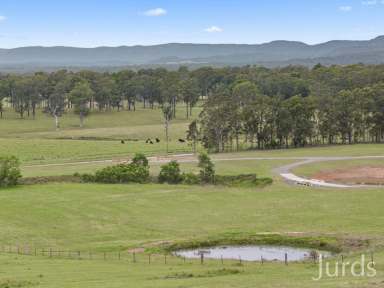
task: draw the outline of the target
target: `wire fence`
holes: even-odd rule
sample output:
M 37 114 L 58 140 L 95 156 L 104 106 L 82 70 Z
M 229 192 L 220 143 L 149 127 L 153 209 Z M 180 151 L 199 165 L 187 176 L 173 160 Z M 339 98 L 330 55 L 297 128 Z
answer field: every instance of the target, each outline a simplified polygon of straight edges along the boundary
M 39 248 L 28 246 L 0 246 L 0 252 L 3 254 L 8 254 L 29 256 L 44 257 L 51 259 L 91 260 L 108 261 L 123 261 L 132 263 L 149 264 L 169 264 L 174 265 L 187 264 L 191 264 L 195 263 L 203 265 L 208 260 L 224 265 L 226 264 L 247 265 L 255 264 L 262 265 L 269 262 L 280 263 L 287 266 L 290 262 L 289 256 L 286 252 L 282 257 L 282 261 L 268 260 L 261 256 L 260 259 L 253 261 L 245 261 L 240 256 L 236 259 L 224 259 L 223 256 L 217 259 L 206 258 L 204 253 L 199 254 L 197 258 L 188 258 L 171 254 L 153 254 L 140 252 L 140 253 L 124 251 L 103 252 L 72 250 L 62 250 L 50 248 Z M 316 264 L 320 261 L 318 255 L 315 254 L 302 261 L 296 261 L 293 263 L 311 263 Z M 369 251 L 368 261 L 374 265 L 376 264 L 374 260 L 374 253 Z M 347 257 L 342 254 L 337 256 L 337 259 L 344 263 Z
M 0 246 L 0 252 L 4 254 L 23 255 L 28 256 L 45 257 L 51 259 L 91 260 L 112 261 L 122 261 L 134 263 L 149 264 L 191 264 L 193 263 L 204 264 L 207 260 L 214 261 L 223 265 L 227 263 L 241 265 L 254 263 L 255 264 L 263 265 L 269 262 L 277 262 L 275 261 L 269 261 L 262 257 L 255 261 L 246 261 L 239 256 L 237 259 L 226 259 L 222 256 L 218 259 L 211 259 L 206 257 L 204 253 L 199 254 L 197 258 L 188 258 L 167 253 L 163 254 L 140 253 L 123 251 L 106 252 L 94 251 L 68 250 L 62 250 L 50 248 L 39 248 L 28 246 Z M 287 252 L 281 258 L 285 260 L 279 261 L 283 264 L 288 265 L 289 259 Z M 318 259 L 315 257 L 304 262 L 312 261 L 316 263 Z

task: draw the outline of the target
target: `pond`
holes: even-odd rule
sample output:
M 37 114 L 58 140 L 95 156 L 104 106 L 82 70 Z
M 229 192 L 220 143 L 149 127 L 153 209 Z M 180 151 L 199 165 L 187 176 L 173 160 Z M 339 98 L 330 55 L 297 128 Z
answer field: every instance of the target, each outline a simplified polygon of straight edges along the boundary
M 175 251 L 173 255 L 193 259 L 201 258 L 201 254 L 204 254 L 204 258 L 209 259 L 240 259 L 244 261 L 261 261 L 261 259 L 268 261 L 285 261 L 285 255 L 287 255 L 287 261 L 296 261 L 305 260 L 310 258 L 312 249 L 299 248 L 279 246 L 268 246 L 259 245 L 255 246 L 224 246 L 208 248 L 202 248 L 190 250 L 183 250 Z M 324 258 L 330 256 L 330 252 L 318 251 Z

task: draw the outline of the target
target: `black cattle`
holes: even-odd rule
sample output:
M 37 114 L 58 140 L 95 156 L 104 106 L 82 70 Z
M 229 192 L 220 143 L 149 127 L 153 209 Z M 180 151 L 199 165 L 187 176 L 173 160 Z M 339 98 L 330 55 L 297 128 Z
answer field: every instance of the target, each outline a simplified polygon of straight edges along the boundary
M 123 140 L 121 140 L 121 144 L 125 144 L 125 141 Z
M 185 143 L 186 141 L 183 139 L 179 139 L 177 140 L 181 143 Z
M 156 138 L 156 143 L 160 143 L 160 139 L 158 138 Z
M 151 144 L 155 144 L 154 143 L 151 139 L 149 143 Z
M 145 143 L 147 144 L 151 142 L 152 142 L 150 138 L 148 138 Z

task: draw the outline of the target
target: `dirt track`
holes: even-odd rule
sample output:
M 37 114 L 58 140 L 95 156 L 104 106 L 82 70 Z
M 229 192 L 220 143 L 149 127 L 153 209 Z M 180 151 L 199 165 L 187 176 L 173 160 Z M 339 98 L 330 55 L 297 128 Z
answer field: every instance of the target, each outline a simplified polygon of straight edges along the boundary
M 354 184 L 344 184 L 332 183 L 334 181 L 326 182 L 333 179 L 320 179 L 313 177 L 316 179 L 308 179 L 301 177 L 295 175 L 290 172 L 292 169 L 302 165 L 319 162 L 330 161 L 354 160 L 373 159 L 384 159 L 384 156 L 357 156 L 355 157 L 309 157 L 304 160 L 280 167 L 274 170 L 277 174 L 281 175 L 284 179 L 290 183 L 298 185 L 316 186 L 321 187 L 344 188 L 352 188 L 371 187 L 376 185 Z

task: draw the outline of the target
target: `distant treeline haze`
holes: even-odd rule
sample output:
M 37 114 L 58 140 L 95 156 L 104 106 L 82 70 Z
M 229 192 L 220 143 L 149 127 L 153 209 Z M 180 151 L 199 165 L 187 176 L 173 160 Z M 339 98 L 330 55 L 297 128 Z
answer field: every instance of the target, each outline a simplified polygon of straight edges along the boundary
M 323 144 L 373 142 L 382 142 L 384 137 L 384 65 L 359 65 L 326 67 L 317 64 L 313 69 L 296 66 L 274 69 L 247 66 L 235 68 L 216 68 L 206 67 L 191 71 L 182 66 L 178 71 L 169 71 L 162 68 L 140 70 L 136 72 L 127 70 L 114 73 L 100 73 L 91 71 L 71 72 L 63 70 L 52 73 L 36 73 L 32 75 L 0 75 L 0 113 L 4 111 L 4 103 L 8 102 L 21 117 L 35 117 L 38 107 L 54 118 L 58 127 L 60 118 L 66 110 L 79 114 L 81 126 L 84 118 L 95 109 L 102 111 L 127 109 L 135 111 L 137 101 L 141 102 L 144 108 L 152 109 L 157 106 L 171 108 L 175 118 L 177 103 L 184 103 L 186 117 L 190 116 L 192 109 L 200 99 L 204 100 L 203 109 L 197 122 L 191 123 L 187 138 L 195 142 L 201 141 L 205 147 L 215 151 L 222 151 L 250 147 L 262 149 Z

